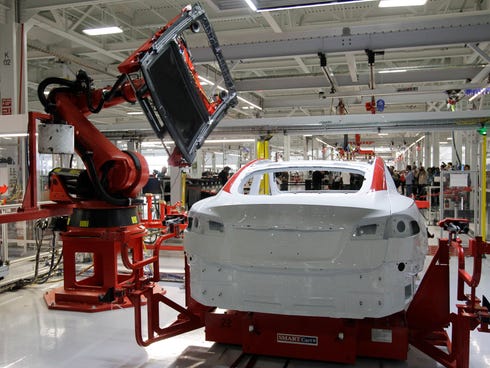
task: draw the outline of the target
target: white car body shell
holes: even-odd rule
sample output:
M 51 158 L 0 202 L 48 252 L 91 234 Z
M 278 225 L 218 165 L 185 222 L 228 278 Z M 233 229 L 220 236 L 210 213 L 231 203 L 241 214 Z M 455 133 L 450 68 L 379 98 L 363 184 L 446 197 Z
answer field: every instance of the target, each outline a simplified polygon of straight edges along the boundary
M 376 158 L 373 163 L 329 161 L 274 162 L 262 160 L 252 162 L 237 172 L 217 195 L 195 203 L 189 213 L 189 225 L 184 242 L 190 268 L 191 297 L 205 305 L 240 311 L 339 318 L 384 317 L 403 310 L 411 300 L 415 291 L 415 276 L 422 270 L 427 249 L 427 231 L 422 217 L 413 199 L 398 194 L 388 170 L 380 158 Z M 364 180 L 358 191 L 318 191 L 280 192 L 273 184 L 268 195 L 258 194 L 253 183 L 249 194 L 244 194 L 244 184 L 269 172 L 287 171 L 296 169 L 306 170 L 355 171 L 363 174 Z

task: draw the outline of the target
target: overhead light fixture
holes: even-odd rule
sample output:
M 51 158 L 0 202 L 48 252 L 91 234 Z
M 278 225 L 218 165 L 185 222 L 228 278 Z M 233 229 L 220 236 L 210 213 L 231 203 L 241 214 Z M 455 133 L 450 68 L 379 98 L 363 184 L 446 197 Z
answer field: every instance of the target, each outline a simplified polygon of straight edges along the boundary
M 380 8 L 393 7 L 400 7 L 417 6 L 421 6 L 426 4 L 427 0 L 381 0 L 378 5 Z
M 105 35 L 121 33 L 124 31 L 119 27 L 117 26 L 109 26 L 111 27 L 106 27 L 94 28 L 84 29 L 82 32 L 86 34 L 92 36 Z
M 388 133 L 378 133 L 378 136 L 387 136 L 390 134 Z
M 147 142 L 142 142 L 142 148 L 162 148 L 162 142 L 160 141 L 145 141 Z M 172 141 L 164 141 L 163 143 L 166 145 L 172 145 L 175 143 Z
M 321 7 L 325 6 L 334 5 L 342 5 L 354 3 L 359 3 L 363 2 L 372 1 L 374 0 L 337 0 L 317 2 L 311 2 L 300 4 L 282 5 L 274 7 L 264 7 L 262 8 L 254 3 L 252 0 L 245 0 L 246 4 L 254 11 L 259 12 L 267 12 L 285 10 L 291 10 L 307 8 Z
M 407 70 L 405 69 L 387 69 L 385 70 L 379 70 L 378 73 L 381 74 L 396 73 L 400 73 L 407 72 Z
M 29 135 L 26 133 L 3 133 L 5 134 L 0 134 L 0 138 L 4 138 L 17 137 L 26 137 Z
M 211 81 L 201 76 L 199 76 L 199 78 L 201 81 L 202 83 L 203 81 L 203 85 L 214 85 L 214 82 Z
M 254 108 L 260 110 L 261 110 L 263 109 L 259 106 L 247 100 L 240 96 L 237 96 L 238 100 L 242 100 L 241 101 L 246 103 L 253 107 Z
M 251 102 L 240 96 L 237 96 L 238 100 L 239 100 L 246 103 L 252 107 L 259 110 L 261 110 L 263 109 L 259 106 Z M 208 85 L 214 86 L 216 84 L 210 80 L 205 78 L 201 76 L 197 76 L 200 80 Z M 218 85 L 216 85 L 216 88 L 219 90 L 223 91 L 228 92 L 226 89 Z
M 141 115 L 145 114 L 141 111 L 131 111 L 127 112 L 127 115 Z
M 317 141 L 323 144 L 328 147 L 332 148 L 336 148 L 335 147 L 322 140 L 319 138 L 315 138 Z
M 246 4 L 250 7 L 251 10 L 256 11 L 257 11 L 257 7 L 255 5 L 252 1 L 253 0 L 245 0 Z
M 448 144 L 448 142 L 446 141 L 440 141 L 439 144 Z
M 209 139 L 205 140 L 205 143 L 238 143 L 255 142 L 255 139 L 248 139 L 244 138 L 246 139 Z

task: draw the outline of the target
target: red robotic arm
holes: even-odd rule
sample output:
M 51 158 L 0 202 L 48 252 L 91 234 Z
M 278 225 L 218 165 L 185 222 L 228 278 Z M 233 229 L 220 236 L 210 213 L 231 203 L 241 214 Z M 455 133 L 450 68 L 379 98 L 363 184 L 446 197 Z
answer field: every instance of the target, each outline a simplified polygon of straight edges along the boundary
M 94 186 L 98 199 L 106 200 L 110 197 L 127 198 L 135 198 L 148 179 L 149 171 L 146 161 L 142 155 L 136 152 L 129 152 L 121 151 L 115 146 L 88 120 L 87 116 L 101 108 L 110 107 L 125 102 L 135 102 L 136 98 L 130 84 L 126 83 L 112 90 L 107 89 L 87 90 L 89 80 L 85 72 L 79 72 L 76 83 L 53 79 L 49 79 L 42 83 L 39 91 L 43 93 L 45 87 L 51 82 L 67 84 L 68 86 L 53 89 L 46 101 L 47 109 L 51 114 L 55 123 L 66 123 L 74 126 L 75 138 L 75 149 L 84 162 L 87 168 L 90 179 Z M 108 101 L 104 102 L 104 96 L 111 93 L 115 96 Z
M 149 170 L 145 159 L 138 153 L 118 150 L 88 119 L 88 115 L 124 102 L 139 102 L 157 136 L 161 139 L 168 131 L 176 143 L 176 148 L 170 159 L 172 164 L 191 163 L 197 150 L 202 144 L 207 136 L 225 114 L 228 107 L 236 105 L 236 94 L 232 80 L 213 31 L 200 5 L 183 8 L 182 13 L 157 32 L 118 67 L 121 74 L 114 86 L 95 90 L 91 88 L 92 80 L 81 70 L 74 82 L 58 78 L 49 78 L 39 84 L 38 97 L 53 120 L 46 123 L 70 124 L 75 128 L 75 149 L 84 162 L 92 191 L 84 190 L 84 195 L 91 194 L 91 199 L 97 199 L 116 205 L 129 205 L 148 180 Z M 197 32 L 199 23 L 203 26 L 220 67 L 227 92 L 211 99 L 207 97 L 201 85 L 182 34 L 185 28 Z M 54 84 L 61 85 L 51 90 L 47 99 L 44 94 L 47 87 Z M 132 73 L 141 72 L 143 78 L 133 78 Z M 68 196 L 59 196 L 66 201 Z M 70 193 L 79 196 L 81 193 Z

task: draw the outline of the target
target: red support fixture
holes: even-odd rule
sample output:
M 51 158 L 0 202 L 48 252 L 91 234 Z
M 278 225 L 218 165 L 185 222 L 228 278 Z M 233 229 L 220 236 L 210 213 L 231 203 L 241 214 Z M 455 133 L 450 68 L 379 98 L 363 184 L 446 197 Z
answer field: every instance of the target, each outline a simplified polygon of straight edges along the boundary
M 139 287 L 135 287 L 128 295 L 134 307 L 135 317 L 135 336 L 137 343 L 141 346 L 147 346 L 152 343 L 191 331 L 204 326 L 205 313 L 215 308 L 206 307 L 195 301 L 190 296 L 190 290 L 186 280 L 186 306 L 182 306 L 168 298 L 162 293 L 155 292 L 155 282 L 159 282 L 159 275 L 155 274 L 153 278 L 145 280 Z M 179 312 L 177 320 L 169 326 L 161 327 L 159 318 L 160 312 L 160 304 L 163 304 Z M 158 259 L 159 247 L 154 247 L 154 255 L 152 258 L 153 266 L 156 270 Z M 146 328 L 143 327 L 142 308 L 146 301 L 147 307 Z M 186 261 L 185 274 L 185 280 L 189 279 L 189 268 Z M 134 269 L 140 269 L 145 265 L 141 264 L 134 264 Z
M 108 228 L 94 228 L 70 227 L 67 232 L 62 233 L 64 265 L 63 277 L 64 281 L 63 286 L 49 291 L 44 296 L 48 308 L 84 312 L 95 312 L 113 309 L 117 307 L 130 307 L 131 303 L 126 294 L 126 289 L 134 285 L 139 286 L 137 282 L 144 277 L 143 267 L 150 262 L 144 262 L 143 255 L 142 239 L 146 230 L 142 225 L 137 224 L 125 226 Z M 85 253 L 92 253 L 93 264 L 88 267 L 92 272 L 88 276 L 81 274 L 76 268 L 76 257 Z M 131 273 L 124 273 L 118 270 L 118 262 L 120 256 L 125 266 L 132 263 L 137 263 L 140 267 L 133 269 Z M 131 262 L 128 253 L 130 249 L 132 254 Z
M 159 216 L 158 220 L 153 217 L 153 209 L 155 205 L 153 199 L 153 194 L 145 194 L 146 200 L 146 219 L 141 220 L 141 222 L 149 231 L 156 230 L 157 234 L 156 240 L 150 244 L 146 244 L 146 249 L 153 249 L 158 246 L 159 250 L 178 251 L 183 251 L 184 249 L 183 245 L 171 244 L 167 244 L 166 241 L 172 239 L 182 239 L 184 230 L 187 228 L 187 213 L 182 209 L 179 202 L 174 205 L 168 205 L 162 200 L 158 201 L 159 212 Z
M 403 311 L 383 318 L 345 319 L 269 314 L 228 310 L 219 310 L 201 305 L 190 298 L 189 269 L 186 262 L 185 273 L 186 307 L 177 305 L 166 297 L 151 292 L 151 283 L 145 289 L 132 291 L 129 296 L 135 305 L 136 333 L 138 343 L 145 346 L 157 341 L 204 326 L 207 340 L 221 343 L 241 345 L 245 354 L 265 355 L 353 364 L 358 356 L 389 359 L 406 360 L 409 343 L 447 368 L 469 368 L 469 344 L 470 332 L 479 326 L 480 332 L 490 332 L 488 325 L 490 319 L 487 307 L 480 305 L 480 301 L 474 296 L 480 279 L 482 254 L 488 245 L 478 237 L 470 243 L 474 256 L 473 276 L 464 271 L 464 260 L 461 255 L 461 243 L 457 238 L 455 229 L 468 220 L 448 219 L 440 226 L 449 225 L 450 239 L 440 239 L 438 249 L 407 311 Z M 458 287 L 463 288 L 465 284 L 471 288 L 471 293 L 465 296 L 462 292 L 458 292 L 465 303 L 457 305 L 457 313 L 450 313 L 449 284 L 449 263 L 451 245 L 459 250 Z M 162 328 L 158 323 L 158 306 L 161 302 L 180 312 L 178 319 L 170 326 Z M 141 302 L 143 295 L 153 307 L 147 309 L 147 338 L 143 339 L 141 316 Z M 449 326 L 453 327 L 451 339 L 447 332 Z
M 479 332 L 490 332 L 488 328 L 488 309 L 480 304 L 480 300 L 474 295 L 480 280 L 482 256 L 485 245 L 481 238 L 472 239 L 470 243 L 473 250 L 473 275 L 471 276 L 465 271 L 464 250 L 457 235 L 467 225 L 468 219 L 450 219 L 440 220 L 439 225 L 449 231 L 449 239 L 439 239 L 439 247 L 407 311 L 407 322 L 410 330 L 409 343 L 447 368 L 469 368 L 469 350 L 470 332 L 480 325 Z M 463 304 L 457 304 L 457 313 L 449 313 L 449 261 L 450 247 L 456 248 L 458 257 L 458 300 L 466 302 Z M 465 284 L 471 287 L 471 294 L 465 296 L 464 291 Z M 452 326 L 452 338 L 447 334 L 446 328 Z

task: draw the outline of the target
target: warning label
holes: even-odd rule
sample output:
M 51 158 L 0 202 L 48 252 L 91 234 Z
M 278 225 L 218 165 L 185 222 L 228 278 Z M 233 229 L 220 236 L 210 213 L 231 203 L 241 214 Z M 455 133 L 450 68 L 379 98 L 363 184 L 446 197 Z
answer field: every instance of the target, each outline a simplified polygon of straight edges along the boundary
M 2 115 L 12 115 L 12 98 L 2 98 L 1 103 Z

